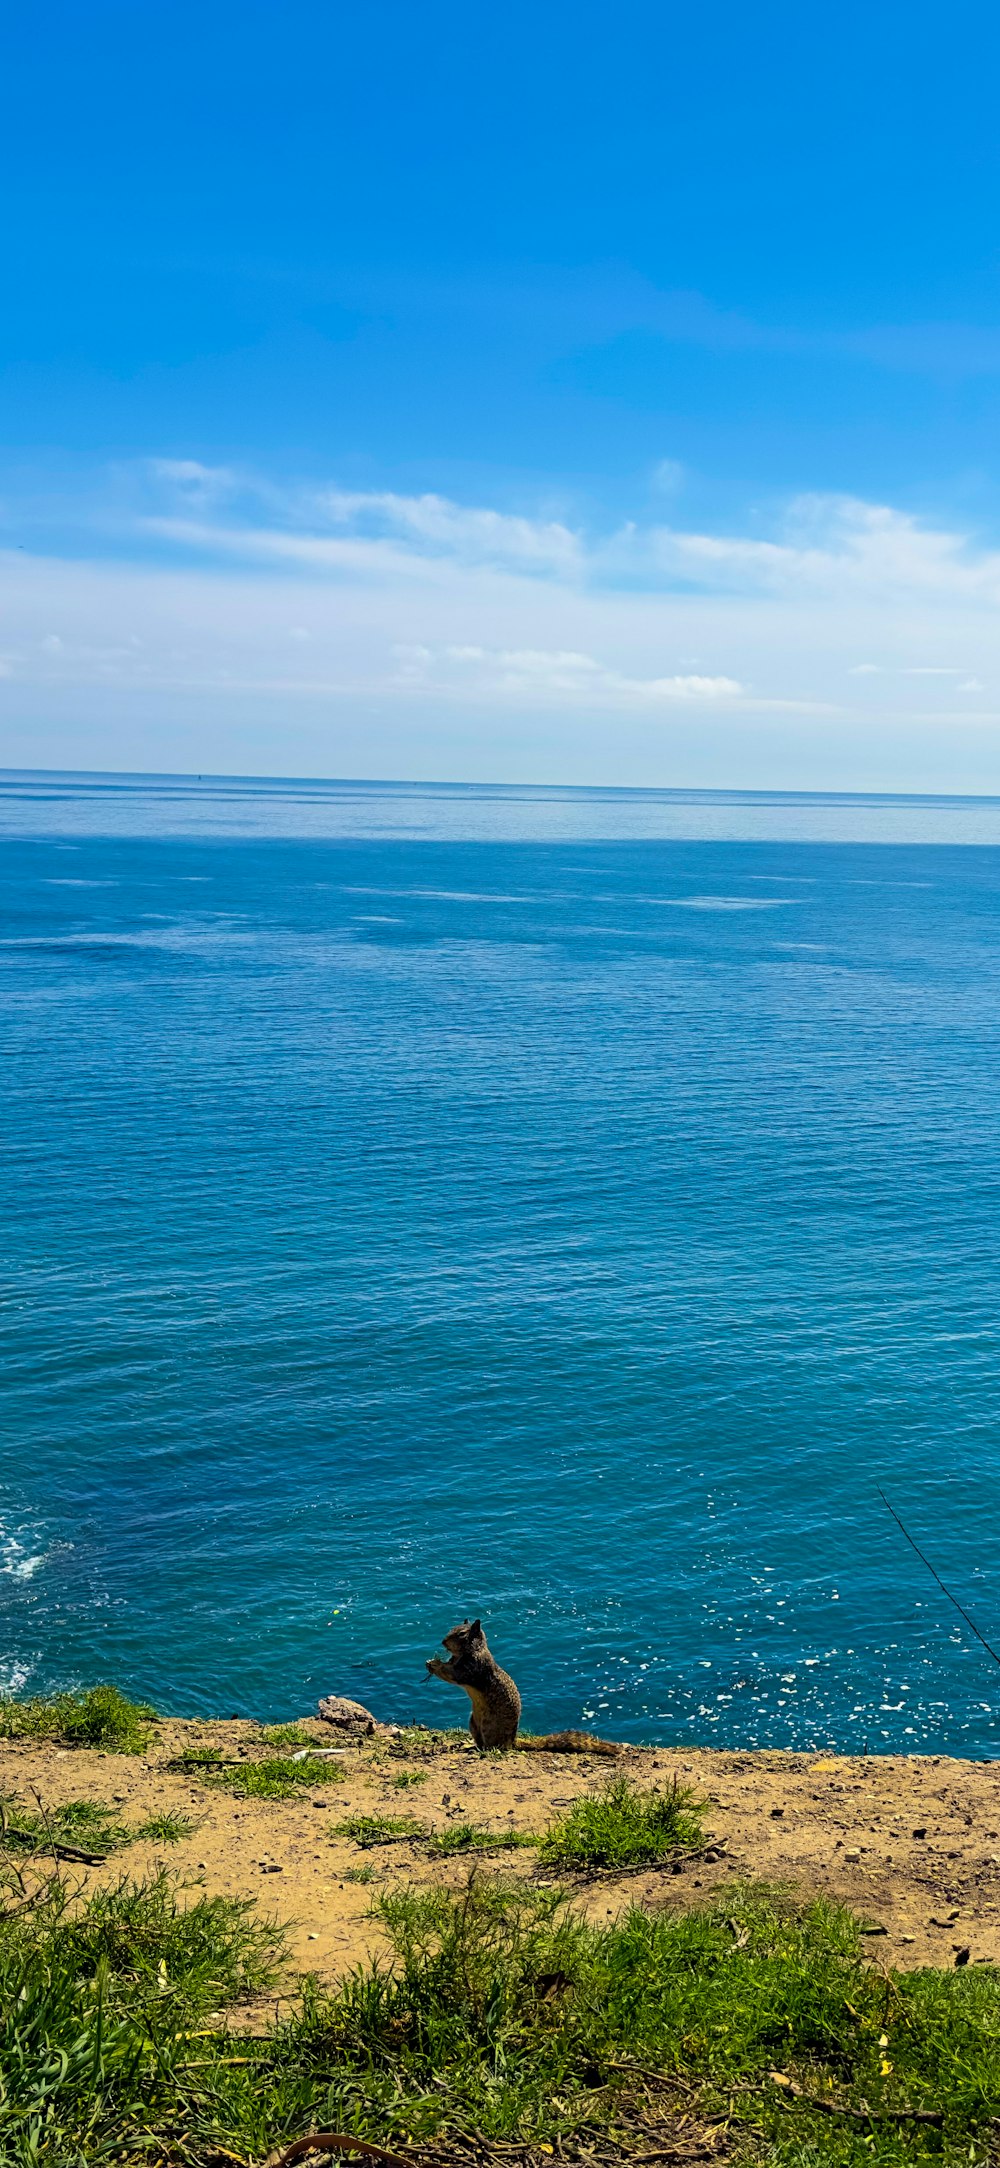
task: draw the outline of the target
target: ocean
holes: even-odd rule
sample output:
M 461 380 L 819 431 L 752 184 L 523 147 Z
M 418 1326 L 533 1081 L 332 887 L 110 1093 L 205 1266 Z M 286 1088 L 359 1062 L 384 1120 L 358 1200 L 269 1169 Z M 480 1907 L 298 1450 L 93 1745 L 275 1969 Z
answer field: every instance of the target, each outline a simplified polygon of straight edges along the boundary
M 987 1637 L 1000 1636 L 1000 802 L 7 774 L 0 779 L 4 1343 L 0 1461 L 0 1690 L 33 1692 L 108 1677 L 167 1711 L 283 1718 L 344 1692 L 391 1719 L 464 1724 L 465 1698 L 424 1677 L 424 1660 L 455 1621 L 475 1613 L 521 1686 L 527 1723 L 679 1744 L 1000 1754 L 998 1669 L 900 1534 L 880 1488 Z

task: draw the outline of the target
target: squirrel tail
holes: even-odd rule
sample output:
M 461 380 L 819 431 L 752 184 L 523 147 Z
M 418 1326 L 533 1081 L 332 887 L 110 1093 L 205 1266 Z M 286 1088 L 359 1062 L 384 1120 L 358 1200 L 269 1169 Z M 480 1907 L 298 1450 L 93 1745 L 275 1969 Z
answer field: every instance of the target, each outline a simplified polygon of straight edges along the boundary
M 564 1753 L 585 1753 L 617 1758 L 624 1750 L 620 1744 L 604 1740 L 590 1734 L 576 1730 L 568 1730 L 553 1734 L 538 1736 L 520 1736 L 516 1741 L 517 1748 L 524 1751 Z

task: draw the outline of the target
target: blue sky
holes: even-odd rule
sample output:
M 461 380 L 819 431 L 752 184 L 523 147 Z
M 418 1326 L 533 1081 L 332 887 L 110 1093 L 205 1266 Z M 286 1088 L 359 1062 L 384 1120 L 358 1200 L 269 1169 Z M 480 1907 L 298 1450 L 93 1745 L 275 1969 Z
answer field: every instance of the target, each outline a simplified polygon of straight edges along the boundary
M 996 13 L 981 6 L 618 5 L 329 4 L 63 3 L 8 15 L 2 63 L 3 307 L 0 337 L 0 759 L 8 764 L 777 787 L 1000 790 L 1000 154 Z

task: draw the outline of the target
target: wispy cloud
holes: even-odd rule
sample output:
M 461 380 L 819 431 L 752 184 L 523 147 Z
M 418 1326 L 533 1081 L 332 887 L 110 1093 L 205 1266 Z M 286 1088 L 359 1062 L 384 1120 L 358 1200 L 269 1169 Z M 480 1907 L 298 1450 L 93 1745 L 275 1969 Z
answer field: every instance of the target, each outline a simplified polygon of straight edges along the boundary
M 571 650 L 523 649 L 490 649 L 477 645 L 453 645 L 437 651 L 422 646 L 400 649 L 400 682 L 409 686 L 421 683 L 439 689 L 450 676 L 453 688 L 461 687 L 521 701 L 538 697 L 615 704 L 722 701 L 739 699 L 745 690 L 737 680 L 728 676 L 685 673 L 656 677 L 639 677 L 609 668 L 592 655 Z
M 695 532 L 661 526 L 643 532 L 634 530 L 612 540 L 609 555 L 658 572 L 662 578 L 689 582 L 698 588 L 778 595 L 913 602 L 922 594 L 942 603 L 947 597 L 994 606 L 1000 601 L 1000 552 L 974 548 L 961 533 L 934 528 L 899 510 L 846 497 L 808 496 L 792 501 L 776 534 L 765 537 Z
M 280 493 L 199 468 L 189 482 L 186 463 L 161 463 L 159 471 L 183 501 L 142 515 L 143 531 L 197 553 L 284 561 L 377 578 L 432 563 L 492 569 L 567 585 L 629 590 L 639 583 L 663 591 L 911 600 L 919 594 L 996 605 L 1000 600 L 1000 552 L 975 547 L 966 535 L 921 522 L 910 513 L 845 496 L 800 495 L 788 504 L 770 533 L 711 532 L 674 524 L 629 522 L 604 533 L 560 520 L 460 504 L 441 495 L 331 489 Z M 212 492 L 202 498 L 195 517 L 191 491 Z
M 949 679 L 963 679 L 968 666 L 944 665 L 904 664 L 886 665 L 865 662 L 850 666 L 849 675 L 856 677 L 897 675 L 905 677 L 919 677 Z
M 208 508 L 231 496 L 239 485 L 237 476 L 231 468 L 210 466 L 192 459 L 153 458 L 146 463 L 146 470 L 151 481 L 162 486 L 193 506 Z
M 326 491 L 317 505 L 334 526 L 356 535 L 390 538 L 429 553 L 458 557 L 467 562 L 510 565 L 524 571 L 545 570 L 566 576 L 577 572 L 580 562 L 581 539 L 561 522 L 526 518 L 487 508 L 462 506 L 434 493 L 408 497 L 399 493 Z
M 276 482 L 192 461 L 149 461 L 127 489 L 119 472 L 94 517 L 90 550 L 81 513 L 69 552 L 55 541 L 6 553 L 0 590 L 0 643 L 7 717 L 105 712 L 114 699 L 194 704 L 202 718 L 246 717 L 316 709 L 343 730 L 394 731 L 419 715 L 422 741 L 447 715 L 455 732 L 491 729 L 543 745 L 556 719 L 603 734 L 605 774 L 619 756 L 618 717 L 647 762 L 682 734 L 720 760 L 736 732 L 797 731 L 806 746 L 821 727 L 830 742 L 887 737 L 939 742 L 946 760 L 961 729 L 992 745 L 1000 715 L 1000 554 L 957 529 L 924 522 L 899 509 L 836 496 L 796 498 L 772 518 L 733 532 L 661 517 L 600 530 L 560 509 L 463 504 L 445 494 Z M 311 753 L 302 759 L 343 769 L 345 756 Z M 400 752 L 384 755 L 390 772 L 414 772 Z M 504 773 L 502 749 L 490 771 Z

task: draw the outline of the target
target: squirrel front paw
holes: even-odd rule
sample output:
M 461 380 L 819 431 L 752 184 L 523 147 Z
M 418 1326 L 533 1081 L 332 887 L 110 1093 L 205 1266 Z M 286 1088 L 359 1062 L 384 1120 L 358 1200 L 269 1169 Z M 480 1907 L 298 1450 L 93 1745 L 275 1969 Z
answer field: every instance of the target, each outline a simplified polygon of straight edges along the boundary
M 450 1675 L 450 1667 L 437 1657 L 426 1659 L 426 1667 L 429 1675 L 441 1678 L 448 1679 Z

